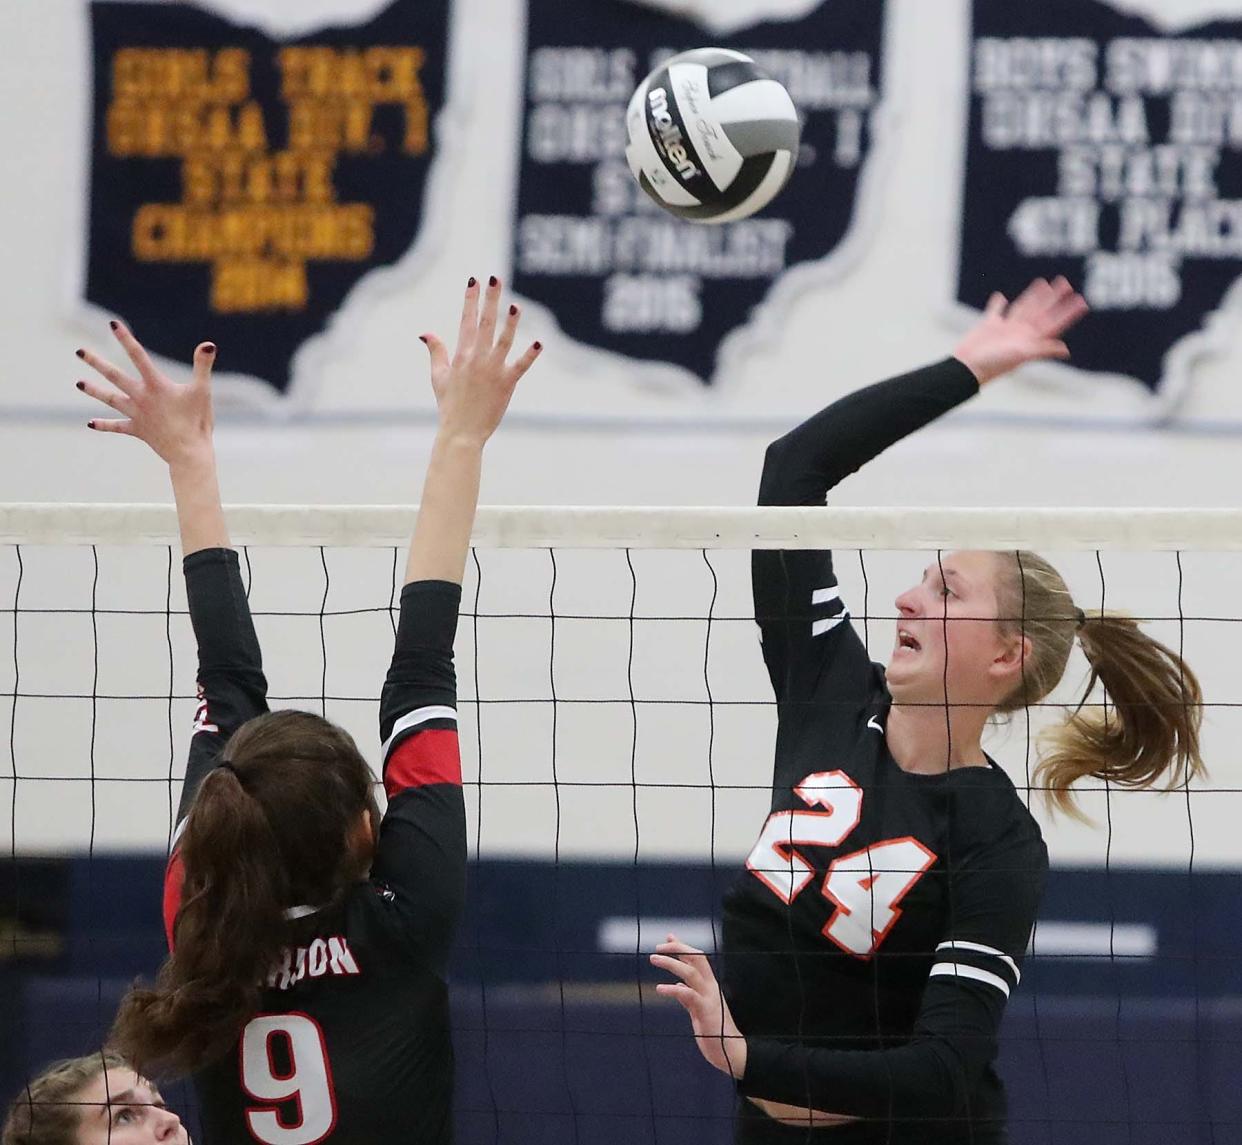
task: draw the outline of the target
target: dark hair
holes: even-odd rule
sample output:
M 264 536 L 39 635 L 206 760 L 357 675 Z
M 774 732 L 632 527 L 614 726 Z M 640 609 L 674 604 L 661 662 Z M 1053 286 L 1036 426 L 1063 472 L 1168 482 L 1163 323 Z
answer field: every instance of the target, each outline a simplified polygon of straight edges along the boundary
M 0 1145 L 77 1145 L 77 1131 L 81 1122 L 81 1105 L 80 1092 L 98 1076 L 111 1069 L 128 1068 L 129 1063 L 115 1053 L 98 1052 L 78 1058 L 55 1062 L 27 1084 L 10 1105 L 0 1135 Z
M 174 923 L 174 948 L 151 989 L 135 984 L 123 1001 L 113 1027 L 111 1044 L 150 1077 L 191 1073 L 226 1052 L 258 1005 L 261 986 L 286 947 L 308 941 L 343 902 L 350 887 L 365 876 L 371 855 L 350 844 L 364 811 L 378 824 L 371 772 L 348 733 L 314 714 L 283 710 L 254 718 L 235 732 L 224 753 L 225 764 L 206 777 L 188 815 L 179 847 L 185 873 L 181 904 Z M 308 918 L 288 920 L 284 911 L 299 904 L 320 908 Z
M 999 553 L 1002 571 L 997 592 L 1002 631 L 1011 634 L 1022 633 L 1031 640 L 1031 654 L 1023 660 L 1023 681 L 997 708 L 998 713 L 1012 712 L 1044 699 L 1062 679 L 1076 635 L 1091 669 L 1083 696 L 1064 722 L 1042 734 L 1043 752 L 1033 777 L 1055 807 L 1083 820 L 1070 787 L 1080 779 L 1092 777 L 1128 788 L 1150 788 L 1168 773 L 1167 790 L 1205 773 L 1198 742 L 1202 717 L 1202 691 L 1196 676 L 1178 654 L 1144 633 L 1133 618 L 1114 612 L 1085 613 L 1075 605 L 1062 576 L 1045 560 L 1032 552 Z M 1090 710 L 1084 707 L 1097 683 L 1103 684 L 1108 706 Z

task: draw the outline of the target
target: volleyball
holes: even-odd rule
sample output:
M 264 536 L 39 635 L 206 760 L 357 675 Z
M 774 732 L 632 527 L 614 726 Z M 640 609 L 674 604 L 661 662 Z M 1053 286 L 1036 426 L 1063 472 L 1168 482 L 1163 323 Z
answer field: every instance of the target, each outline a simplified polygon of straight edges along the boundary
M 739 52 L 717 48 L 703 48 L 677 54 L 651 72 L 635 92 L 627 108 L 627 160 L 642 189 L 663 208 L 683 218 L 701 223 L 724 223 L 745 218 L 766 206 L 786 184 L 794 168 L 801 133 L 797 111 L 786 89 L 760 69 L 751 58 Z

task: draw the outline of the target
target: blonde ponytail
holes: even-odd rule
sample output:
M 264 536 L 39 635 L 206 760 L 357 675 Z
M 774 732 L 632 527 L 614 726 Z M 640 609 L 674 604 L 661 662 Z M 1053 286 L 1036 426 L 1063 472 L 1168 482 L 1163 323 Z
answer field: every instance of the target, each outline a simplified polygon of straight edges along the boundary
M 1087 776 L 1126 788 L 1145 789 L 1161 784 L 1169 791 L 1205 773 L 1200 751 L 1202 695 L 1198 679 L 1176 652 L 1144 633 L 1133 618 L 1115 613 L 1088 615 L 1079 631 L 1080 644 L 1092 669 L 1081 700 L 1067 720 L 1041 736 L 1042 758 L 1035 771 L 1035 781 L 1046 789 L 1048 800 L 1058 809 L 1081 819 L 1085 818 L 1073 798 L 1071 786 Z M 1098 708 L 1084 707 L 1097 683 L 1103 686 L 1106 702 Z
M 1002 632 L 1027 636 L 1032 650 L 1023 665 L 1023 683 L 996 708 L 999 713 L 1012 712 L 1041 701 L 1057 686 L 1065 671 L 1076 635 L 1092 670 L 1081 699 L 1064 722 L 1040 735 L 1041 758 L 1032 777 L 1054 808 L 1085 820 L 1073 797 L 1073 784 L 1089 777 L 1131 789 L 1151 788 L 1165 778 L 1165 789 L 1173 789 L 1205 773 L 1200 751 L 1202 692 L 1196 676 L 1178 654 L 1142 632 L 1135 619 L 1116 613 L 1086 615 L 1076 606 L 1062 577 L 1047 561 L 1032 552 L 998 553 L 1002 571 L 997 587 Z M 1103 686 L 1106 704 L 1095 710 L 1084 706 L 1098 683 Z

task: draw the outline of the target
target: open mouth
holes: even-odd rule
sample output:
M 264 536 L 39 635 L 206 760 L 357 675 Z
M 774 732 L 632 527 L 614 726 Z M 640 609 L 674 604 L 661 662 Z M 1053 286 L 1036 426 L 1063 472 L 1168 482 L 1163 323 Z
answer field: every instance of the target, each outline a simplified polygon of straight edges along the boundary
M 902 629 L 898 629 L 898 648 L 902 650 L 907 650 L 916 652 L 921 650 L 921 645 L 917 639 L 909 632 Z

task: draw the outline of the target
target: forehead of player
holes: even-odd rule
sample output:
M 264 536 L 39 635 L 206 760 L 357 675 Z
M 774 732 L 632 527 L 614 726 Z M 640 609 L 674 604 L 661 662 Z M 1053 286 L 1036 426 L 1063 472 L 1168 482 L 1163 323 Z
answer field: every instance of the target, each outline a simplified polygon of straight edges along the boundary
M 157 1086 L 138 1075 L 132 1069 L 121 1067 L 101 1072 L 81 1089 L 75 1098 L 80 1104 L 79 1126 L 75 1145 L 145 1145 L 155 1141 L 171 1145 L 189 1145 L 189 1137 L 177 1118 L 167 1110 Z
M 985 592 L 994 592 L 993 578 L 995 573 L 993 554 L 985 551 L 961 551 L 951 553 L 929 564 L 923 571 L 923 581 L 938 585 L 942 582 L 959 598 Z

